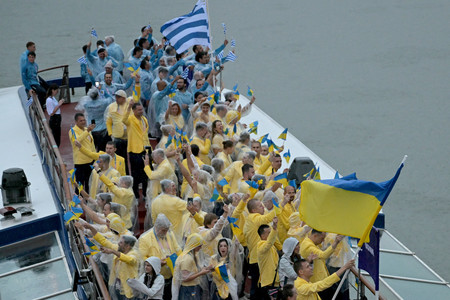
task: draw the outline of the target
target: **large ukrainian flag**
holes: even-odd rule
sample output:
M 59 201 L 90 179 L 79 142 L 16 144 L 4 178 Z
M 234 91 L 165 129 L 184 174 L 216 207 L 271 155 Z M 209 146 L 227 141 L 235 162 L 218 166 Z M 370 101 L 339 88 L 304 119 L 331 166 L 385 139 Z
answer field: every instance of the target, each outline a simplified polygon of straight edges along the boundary
M 301 201 L 299 209 L 300 217 L 307 225 L 319 231 L 336 233 L 361 239 L 360 244 L 369 241 L 369 233 L 378 214 L 396 182 L 403 167 L 403 161 L 394 177 L 388 181 L 377 183 L 368 181 L 358 180 L 355 173 L 339 179 L 319 180 L 306 180 L 301 183 Z

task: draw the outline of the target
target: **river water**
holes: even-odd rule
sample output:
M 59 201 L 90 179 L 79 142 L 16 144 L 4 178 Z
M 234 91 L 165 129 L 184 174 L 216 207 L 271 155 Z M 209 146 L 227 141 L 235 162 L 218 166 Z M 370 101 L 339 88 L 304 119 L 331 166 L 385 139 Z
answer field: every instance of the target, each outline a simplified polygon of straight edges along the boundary
M 450 37 L 449 32 L 450 2 L 446 0 L 314 1 L 245 1 L 230 0 L 209 2 L 213 43 L 216 48 L 224 39 L 221 23 L 227 24 L 227 37 L 236 39 L 238 60 L 234 63 L 227 63 L 223 76 L 227 88 L 238 82 L 243 93 L 249 84 L 255 92 L 259 106 L 343 175 L 357 171 L 358 178 L 376 181 L 384 181 L 393 175 L 405 153 L 409 156 L 406 165 L 385 207 L 387 229 L 446 279 L 450 280 L 450 265 L 445 254 L 450 247 L 450 203 L 449 199 L 450 109 L 449 87 L 450 71 Z M 21 85 L 18 61 L 28 39 L 37 43 L 37 61 L 41 69 L 62 64 L 69 64 L 72 77 L 79 74 L 79 66 L 76 60 L 82 55 L 81 46 L 89 41 L 91 27 L 95 27 L 100 37 L 113 33 L 125 52 L 129 50 L 141 27 L 150 21 L 155 29 L 154 35 L 160 40 L 159 28 L 165 21 L 190 11 L 195 3 L 187 0 L 157 1 L 63 1 L 57 0 L 35 1 L 1 0 L 0 5 L 0 71 L 0 87 Z

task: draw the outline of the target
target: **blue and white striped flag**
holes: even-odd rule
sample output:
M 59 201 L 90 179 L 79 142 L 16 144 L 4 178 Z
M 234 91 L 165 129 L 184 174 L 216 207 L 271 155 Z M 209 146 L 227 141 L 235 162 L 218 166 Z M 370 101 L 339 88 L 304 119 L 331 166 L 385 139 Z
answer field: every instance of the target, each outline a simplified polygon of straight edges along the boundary
M 33 101 L 33 97 L 29 97 L 29 98 L 26 103 L 26 107 L 28 108 L 32 105 Z
M 146 26 L 147 31 L 149 29 L 151 29 L 151 25 L 150 24 Z
M 87 60 L 86 60 L 85 56 L 80 57 L 77 61 L 78 62 L 81 64 L 87 64 Z
M 224 23 L 222 23 L 223 31 L 224 31 L 224 35 L 226 35 L 226 24 Z
M 231 47 L 236 47 L 236 43 L 234 39 L 232 39 L 231 42 Z
M 230 51 L 228 55 L 225 57 L 225 61 L 229 61 L 234 62 L 237 58 L 237 57 L 234 53 Z
M 91 31 L 91 36 L 92 36 L 96 38 L 98 38 L 98 36 L 96 31 L 93 27 Z
M 220 61 L 224 56 L 224 51 L 222 50 L 217 56 L 217 57 Z
M 170 45 L 170 42 L 168 41 L 167 40 L 164 44 L 165 46 Z
M 209 24 L 205 0 L 199 0 L 195 6 L 191 13 L 185 15 L 171 20 L 167 22 L 161 27 L 160 31 L 168 40 L 175 49 L 179 55 L 192 46 L 197 45 L 207 46 L 211 49 L 209 31 Z
M 189 67 L 185 68 L 181 75 L 181 76 L 183 79 L 187 79 L 189 72 L 189 68 L 187 68 Z

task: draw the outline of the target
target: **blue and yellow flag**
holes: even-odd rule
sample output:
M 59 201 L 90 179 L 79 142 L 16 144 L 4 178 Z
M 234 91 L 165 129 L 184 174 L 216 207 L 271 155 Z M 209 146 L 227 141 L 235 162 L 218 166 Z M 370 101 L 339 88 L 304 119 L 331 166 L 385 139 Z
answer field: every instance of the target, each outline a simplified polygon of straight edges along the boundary
M 364 243 L 369 241 L 369 232 L 373 225 L 378 214 L 385 202 L 397 180 L 403 167 L 403 162 L 393 178 L 385 182 L 377 183 L 368 181 L 358 180 L 354 174 L 339 179 L 317 180 L 306 180 L 301 183 L 301 201 L 299 209 L 300 217 L 306 224 L 315 229 L 321 231 L 345 235 L 360 239 L 359 248 Z
M 279 204 L 275 198 L 272 198 L 272 202 L 274 206 L 274 209 L 276 213 L 276 215 L 280 215 L 282 211 L 282 210 L 279 205 Z
M 238 84 L 235 84 L 233 87 L 233 91 L 236 92 L 238 88 Z
M 93 251 L 89 252 L 86 252 L 82 254 L 85 255 L 87 257 L 89 257 L 98 253 L 100 252 L 97 251 Z
M 215 187 L 213 193 L 211 200 L 210 198 L 210 202 L 215 202 L 215 201 L 223 199 L 223 198 L 219 193 Z
M 78 207 L 72 207 L 72 211 L 78 218 L 84 213 L 82 208 Z
M 233 127 L 233 134 L 236 134 L 237 130 L 237 127 L 236 122 Z
M 284 129 L 282 133 L 279 135 L 278 139 L 286 140 L 287 136 L 288 128 Z
M 288 185 L 294 187 L 296 190 L 297 188 L 296 180 L 294 179 L 292 180 L 290 180 Z
M 257 121 L 255 121 L 249 124 L 249 128 L 248 132 L 251 133 L 257 134 L 258 123 L 260 122 Z
M 78 182 L 78 192 L 80 195 L 81 191 L 85 190 L 84 189 L 83 183 L 82 185 L 81 182 Z
M 289 148 L 287 152 L 283 154 L 283 156 L 288 164 L 289 164 L 290 158 L 291 156 Z
M 76 181 L 75 175 L 76 169 L 75 167 L 73 170 L 72 168 L 69 172 L 68 182 L 72 183 L 73 185 Z
M 237 218 L 229 217 L 228 215 L 227 219 L 231 226 L 232 231 L 235 236 L 240 236 L 238 235 L 242 234 L 242 231 L 236 223 L 238 220 Z
M 254 93 L 252 89 L 251 89 L 249 85 L 248 88 L 247 95 L 250 97 L 252 97 Z
M 93 243 L 90 239 L 85 236 L 85 242 L 87 246 L 88 246 L 90 250 L 99 251 L 99 249 L 97 245 Z
M 320 172 L 320 167 L 317 167 L 317 169 L 314 175 L 314 179 L 313 177 L 314 180 L 319 180 L 321 179 Z
M 227 127 L 223 132 L 223 134 L 227 135 L 228 137 L 229 133 L 229 128 Z
M 282 173 L 278 175 L 274 178 L 274 181 L 277 182 L 281 183 L 284 186 L 282 187 L 286 187 L 288 185 L 287 176 L 287 172 L 283 173 Z
M 315 167 L 313 167 L 309 172 L 303 175 L 303 177 L 306 177 L 306 179 L 311 178 L 312 178 L 313 172 L 314 174 Z
M 334 179 L 339 179 L 340 177 L 338 172 L 337 169 L 334 177 Z
M 225 283 L 229 283 L 229 279 L 227 271 L 226 265 L 222 264 L 217 266 L 216 265 L 215 270 L 216 272 Z
M 176 94 L 176 89 L 172 88 L 169 90 L 169 92 L 168 96 L 171 98 L 173 98 Z
M 239 98 L 240 94 L 238 90 L 235 90 L 234 93 L 235 98 L 238 100 L 239 100 Z
M 218 185 L 224 187 L 222 186 L 228 185 L 228 183 L 226 179 L 224 178 L 217 183 Z
M 67 224 L 68 223 L 73 220 L 77 220 L 79 219 L 78 216 L 77 216 L 71 211 L 69 211 L 64 214 L 64 220 Z
M 136 71 L 133 66 L 129 63 L 125 62 L 124 64 L 123 62 L 123 66 L 131 72 L 135 72 Z
M 169 147 L 172 143 L 172 137 L 170 133 L 168 136 L 168 139 L 165 145 L 165 148 Z
M 266 135 L 261 136 L 258 141 L 262 144 L 262 143 L 266 142 L 269 134 L 264 134 Z
M 176 261 L 178 257 L 176 253 L 174 253 L 169 256 L 169 257 L 166 258 L 167 267 L 168 266 L 173 276 L 174 273 L 174 270 L 176 262 Z
M 259 186 L 256 182 L 252 181 L 245 181 L 249 186 L 250 199 L 252 199 L 258 191 L 259 187 Z

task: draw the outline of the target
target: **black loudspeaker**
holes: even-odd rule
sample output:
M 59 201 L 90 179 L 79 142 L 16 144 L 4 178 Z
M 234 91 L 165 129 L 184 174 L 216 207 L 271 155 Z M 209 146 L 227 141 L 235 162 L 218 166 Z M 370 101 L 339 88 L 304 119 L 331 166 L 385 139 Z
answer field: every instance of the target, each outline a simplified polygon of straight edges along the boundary
M 296 182 L 297 188 L 299 187 L 302 181 L 306 179 L 307 178 L 303 176 L 312 170 L 310 169 L 314 169 L 313 176 L 316 171 L 315 168 L 313 161 L 308 157 L 296 157 L 292 163 L 288 173 L 288 180 L 295 180 Z

